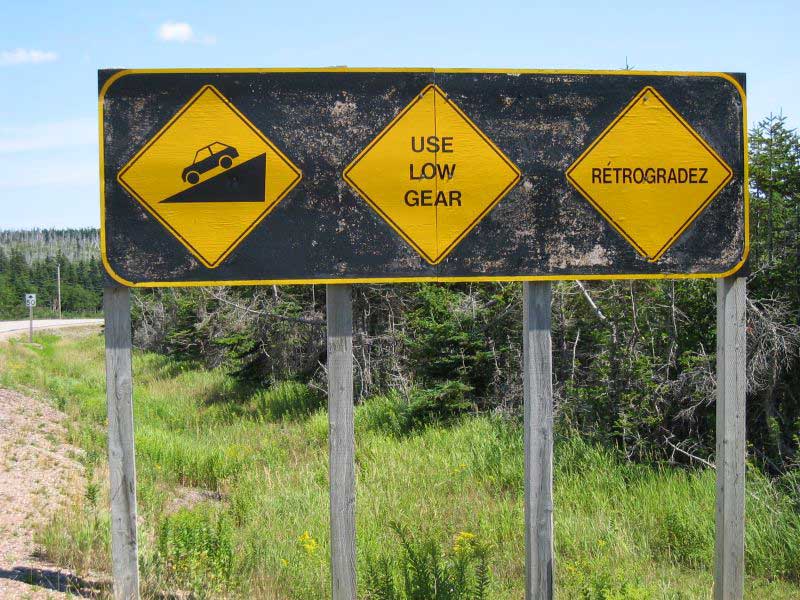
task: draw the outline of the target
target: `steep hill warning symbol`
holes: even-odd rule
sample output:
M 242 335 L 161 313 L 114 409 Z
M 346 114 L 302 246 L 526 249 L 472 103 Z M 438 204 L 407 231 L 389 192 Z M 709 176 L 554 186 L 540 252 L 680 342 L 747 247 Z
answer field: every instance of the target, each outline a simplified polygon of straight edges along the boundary
M 205 85 L 181 109 L 130 161 L 118 174 L 117 179 L 129 192 L 209 269 L 218 266 L 301 180 L 301 171 L 229 101 L 213 86 Z

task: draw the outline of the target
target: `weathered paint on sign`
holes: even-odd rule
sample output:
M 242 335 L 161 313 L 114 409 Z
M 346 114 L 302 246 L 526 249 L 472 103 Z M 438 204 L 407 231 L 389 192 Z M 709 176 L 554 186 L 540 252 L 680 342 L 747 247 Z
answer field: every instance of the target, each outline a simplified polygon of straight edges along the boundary
M 383 70 L 336 69 L 256 70 L 100 71 L 102 256 L 109 275 L 125 285 L 152 286 L 222 284 L 693 277 L 716 277 L 732 273 L 745 262 L 748 246 L 744 77 L 717 73 Z

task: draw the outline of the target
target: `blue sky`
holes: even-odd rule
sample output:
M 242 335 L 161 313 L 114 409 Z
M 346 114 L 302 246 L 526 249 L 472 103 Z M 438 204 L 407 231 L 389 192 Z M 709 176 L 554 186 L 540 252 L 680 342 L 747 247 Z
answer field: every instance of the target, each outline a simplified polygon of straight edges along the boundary
M 0 228 L 99 226 L 96 69 L 110 67 L 204 67 L 381 66 L 618 69 L 628 64 L 637 69 L 653 70 L 746 71 L 750 124 L 771 113 L 784 112 L 793 128 L 800 124 L 800 2 L 790 0 L 754 2 L 705 0 L 658 2 L 570 1 L 484 2 L 319 2 L 307 0 L 283 3 L 222 1 L 208 2 L 48 2 L 5 2 L 0 29 Z

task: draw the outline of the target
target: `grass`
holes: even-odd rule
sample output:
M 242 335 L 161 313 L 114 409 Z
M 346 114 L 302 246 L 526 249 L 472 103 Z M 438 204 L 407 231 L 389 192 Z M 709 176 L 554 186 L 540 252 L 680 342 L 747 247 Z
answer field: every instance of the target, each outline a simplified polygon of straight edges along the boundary
M 137 353 L 134 359 L 135 405 L 141 561 L 144 595 L 179 589 L 201 596 L 313 600 L 329 596 L 327 417 L 319 397 L 297 383 L 284 383 L 256 393 L 244 393 L 224 372 L 193 370 L 161 355 Z M 489 572 L 487 598 L 506 600 L 523 598 L 522 436 L 519 427 L 494 417 L 470 417 L 446 427 L 428 427 L 403 435 L 400 423 L 406 411 L 398 394 L 373 399 L 356 408 L 358 502 L 357 523 L 359 586 L 363 598 L 413 597 L 377 594 L 378 583 L 399 591 L 403 569 L 409 569 L 407 540 L 424 550 L 425 564 L 453 566 L 465 539 L 485 549 Z M 631 465 L 573 435 L 557 438 L 555 473 L 556 584 L 559 598 L 608 599 L 711 598 L 714 537 L 714 472 Z M 107 571 L 109 550 L 105 458 L 105 401 L 102 339 L 98 336 L 39 334 L 40 349 L 13 343 L 0 347 L 0 385 L 36 392 L 69 414 L 68 441 L 80 447 L 90 487 L 40 529 L 36 538 L 51 561 L 79 570 Z M 788 499 L 754 469 L 749 470 L 747 502 L 747 596 L 755 598 L 800 598 L 800 517 Z

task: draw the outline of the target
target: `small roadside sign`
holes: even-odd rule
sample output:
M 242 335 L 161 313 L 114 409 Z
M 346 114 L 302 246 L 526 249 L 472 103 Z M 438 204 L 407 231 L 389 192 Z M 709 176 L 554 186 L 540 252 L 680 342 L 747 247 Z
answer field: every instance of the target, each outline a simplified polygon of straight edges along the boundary
M 26 295 L 25 293 L 25 303 L 26 307 L 32 308 L 36 306 L 36 294 L 31 293 L 27 293 Z

